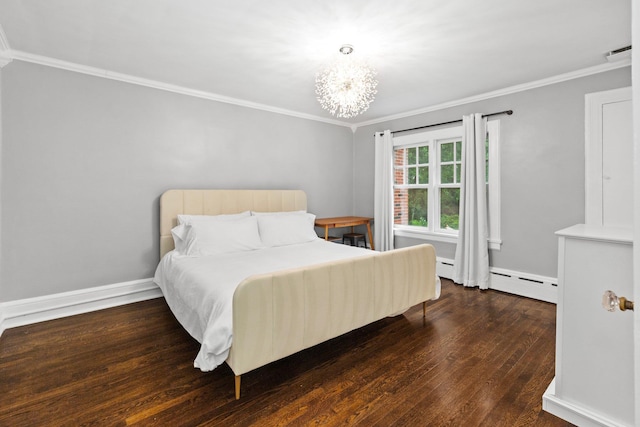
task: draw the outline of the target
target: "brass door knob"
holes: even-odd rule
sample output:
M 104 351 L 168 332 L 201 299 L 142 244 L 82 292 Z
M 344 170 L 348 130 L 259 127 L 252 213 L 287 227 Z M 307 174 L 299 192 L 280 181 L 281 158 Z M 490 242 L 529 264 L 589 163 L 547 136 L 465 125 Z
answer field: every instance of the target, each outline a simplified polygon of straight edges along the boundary
M 625 297 L 618 297 L 612 290 L 606 290 L 602 298 L 602 305 L 606 310 L 611 312 L 615 311 L 616 307 L 622 311 L 629 310 L 634 310 L 634 302 L 626 299 Z

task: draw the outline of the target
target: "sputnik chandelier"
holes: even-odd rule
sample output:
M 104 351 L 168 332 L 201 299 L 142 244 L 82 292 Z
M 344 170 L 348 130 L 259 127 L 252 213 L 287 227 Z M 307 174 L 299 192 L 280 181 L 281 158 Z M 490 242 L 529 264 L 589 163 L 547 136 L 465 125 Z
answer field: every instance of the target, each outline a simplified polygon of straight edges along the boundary
M 375 77 L 376 71 L 364 63 L 350 56 L 353 51 L 353 45 L 343 45 L 339 50 L 341 54 L 334 63 L 316 76 L 316 90 L 317 98 L 323 108 L 327 110 L 336 117 L 349 118 L 362 113 L 368 109 L 377 92 L 376 87 L 378 83 Z

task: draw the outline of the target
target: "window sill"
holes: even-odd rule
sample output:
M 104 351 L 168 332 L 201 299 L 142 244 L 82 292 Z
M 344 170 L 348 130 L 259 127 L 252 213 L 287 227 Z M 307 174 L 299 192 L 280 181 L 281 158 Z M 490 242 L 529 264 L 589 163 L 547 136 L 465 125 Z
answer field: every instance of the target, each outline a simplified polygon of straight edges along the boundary
M 394 236 L 405 237 L 424 240 L 444 242 L 448 243 L 457 244 L 457 235 L 448 234 L 444 233 L 437 233 L 425 231 L 420 231 L 400 229 L 394 229 Z
M 425 232 L 410 230 L 394 229 L 394 236 L 405 237 L 429 241 L 435 241 L 453 244 L 457 244 L 458 236 L 444 233 Z M 489 249 L 499 251 L 501 248 L 502 241 L 497 239 L 488 239 L 488 245 Z

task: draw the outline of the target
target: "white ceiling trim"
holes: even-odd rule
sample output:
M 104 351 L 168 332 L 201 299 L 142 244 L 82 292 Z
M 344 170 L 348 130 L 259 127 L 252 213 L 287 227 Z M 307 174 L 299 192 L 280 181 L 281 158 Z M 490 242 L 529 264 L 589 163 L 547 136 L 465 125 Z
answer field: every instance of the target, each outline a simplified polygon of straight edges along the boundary
M 10 50 L 10 57 L 14 59 L 80 73 L 162 90 L 209 100 L 230 104 L 306 119 L 347 127 L 351 127 L 352 124 L 332 119 L 258 103 L 185 87 L 111 71 L 94 67 L 92 67 L 16 50 Z
M 52 67 L 85 74 L 153 88 L 186 95 L 275 113 L 342 126 L 351 128 L 353 134 L 360 127 L 413 116 L 520 92 L 629 66 L 631 62 L 630 58 L 621 61 L 611 62 L 566 73 L 469 97 L 410 111 L 354 124 L 295 111 L 203 91 L 134 76 L 56 59 L 15 50 L 8 50 L 4 52 L 0 51 L 0 68 L 9 63 L 13 59 Z M 0 44 L 7 43 L 0 40 Z
M 513 86 L 465 98 L 406 112 L 358 123 L 354 126 L 358 127 L 365 126 L 408 117 L 471 103 L 520 92 L 592 75 L 624 67 L 631 66 L 631 59 L 629 58 L 622 61 L 607 63 L 578 70 L 554 76 L 547 78 Z
M 12 62 L 12 58 L 4 55 L 4 52 L 0 51 L 0 69 L 2 68 L 11 62 Z

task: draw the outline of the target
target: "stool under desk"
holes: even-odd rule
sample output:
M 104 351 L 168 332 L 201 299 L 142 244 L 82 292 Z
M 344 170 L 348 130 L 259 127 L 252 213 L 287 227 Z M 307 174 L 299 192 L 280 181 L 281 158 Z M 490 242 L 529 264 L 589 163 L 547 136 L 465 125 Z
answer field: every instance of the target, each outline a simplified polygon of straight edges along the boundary
M 315 226 L 324 228 L 324 236 L 325 240 L 328 240 L 330 228 L 334 228 L 351 227 L 353 232 L 353 226 L 366 225 L 371 249 L 375 250 L 373 241 L 370 224 L 373 218 L 354 216 L 342 216 L 344 217 L 320 218 L 316 218 L 315 222 Z

